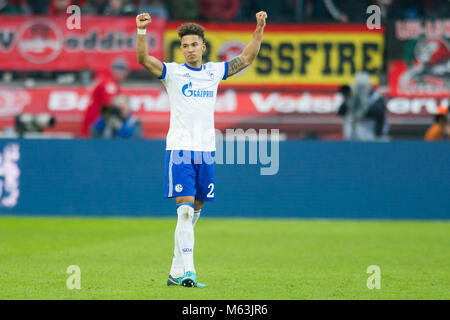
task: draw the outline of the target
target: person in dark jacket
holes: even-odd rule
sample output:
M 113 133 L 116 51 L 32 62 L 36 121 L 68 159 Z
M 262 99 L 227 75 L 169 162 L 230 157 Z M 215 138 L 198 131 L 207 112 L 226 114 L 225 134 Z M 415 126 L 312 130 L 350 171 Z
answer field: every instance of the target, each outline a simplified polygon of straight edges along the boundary
M 142 129 L 140 121 L 132 114 L 129 105 L 129 101 L 127 97 L 123 95 L 114 97 L 112 105 L 103 107 L 101 113 L 101 117 L 95 122 L 91 128 L 91 136 L 94 138 L 142 138 Z

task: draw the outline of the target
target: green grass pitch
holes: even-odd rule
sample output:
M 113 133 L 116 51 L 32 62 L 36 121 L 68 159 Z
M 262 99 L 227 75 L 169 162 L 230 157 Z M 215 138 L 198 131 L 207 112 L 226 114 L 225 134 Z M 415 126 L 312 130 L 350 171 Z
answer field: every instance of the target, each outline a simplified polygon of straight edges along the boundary
M 207 288 L 166 287 L 166 282 L 172 258 L 174 229 L 177 219 L 133 218 L 54 218 L 0 217 L 0 299 L 252 299 L 450 299 L 450 223 L 435 221 L 300 220 L 224 219 L 201 218 L 196 225 L 195 262 L 200 282 L 207 284 Z M 81 267 L 81 290 L 66 289 L 67 269 L 71 264 Z M 381 288 L 369 290 L 365 284 L 369 276 L 366 272 L 368 265 L 378 265 L 381 270 Z

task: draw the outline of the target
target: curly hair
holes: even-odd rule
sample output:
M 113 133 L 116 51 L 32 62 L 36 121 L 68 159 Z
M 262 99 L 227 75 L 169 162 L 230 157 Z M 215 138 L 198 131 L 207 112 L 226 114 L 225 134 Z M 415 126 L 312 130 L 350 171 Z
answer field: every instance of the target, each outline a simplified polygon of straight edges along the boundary
M 201 26 L 195 23 L 184 23 L 178 28 L 177 32 L 180 39 L 184 36 L 187 35 L 196 35 L 200 37 L 204 42 L 205 40 L 204 33 L 205 29 Z

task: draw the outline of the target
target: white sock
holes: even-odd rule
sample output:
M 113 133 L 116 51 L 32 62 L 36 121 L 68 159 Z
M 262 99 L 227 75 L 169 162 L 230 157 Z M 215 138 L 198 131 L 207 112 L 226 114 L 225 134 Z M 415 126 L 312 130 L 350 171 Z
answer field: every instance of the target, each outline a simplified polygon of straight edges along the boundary
M 184 274 L 184 267 L 183 260 L 181 252 L 181 249 L 177 240 L 176 233 L 177 235 L 178 222 L 174 233 L 175 237 L 175 246 L 173 256 L 172 264 L 170 272 L 170 275 L 175 278 L 179 278 L 180 277 Z
M 178 244 L 179 250 L 175 255 L 175 257 L 181 255 L 184 269 L 184 272 L 190 271 L 195 272 L 193 256 L 194 248 L 194 232 L 192 222 L 194 212 L 193 208 L 193 204 L 185 202 L 177 206 L 178 219 L 177 226 L 175 232 L 175 242 Z M 178 265 L 178 260 L 176 264 Z
M 172 265 L 170 273 L 171 276 L 175 278 L 181 277 L 184 273 L 184 265 L 183 261 L 181 248 L 178 243 L 178 241 L 175 241 L 175 247 L 173 257 Z M 194 211 L 194 213 L 192 223 L 193 228 L 194 228 L 196 223 L 200 216 L 201 210 L 196 210 L 198 211 Z
M 194 228 L 195 226 L 195 225 L 200 216 L 201 210 L 196 210 L 198 211 L 194 211 L 193 221 L 192 222 Z

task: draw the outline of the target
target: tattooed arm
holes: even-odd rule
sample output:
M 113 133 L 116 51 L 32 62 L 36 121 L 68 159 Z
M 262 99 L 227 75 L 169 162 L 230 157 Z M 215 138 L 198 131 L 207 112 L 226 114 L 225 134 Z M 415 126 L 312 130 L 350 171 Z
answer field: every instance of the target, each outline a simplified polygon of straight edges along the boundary
M 260 47 L 262 39 L 263 31 L 266 23 L 265 22 L 267 16 L 266 12 L 262 11 L 256 14 L 257 26 L 252 38 L 252 39 L 240 55 L 234 58 L 229 61 L 228 74 L 227 76 L 229 77 L 235 74 L 251 64 L 258 54 Z

